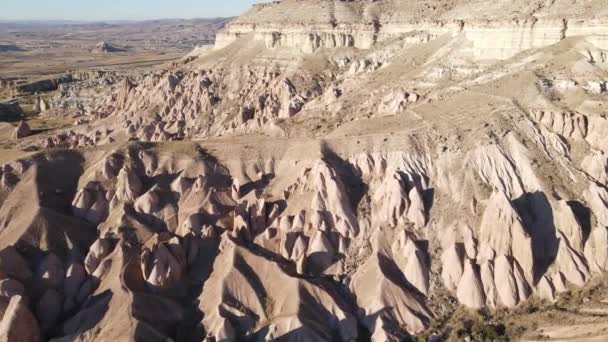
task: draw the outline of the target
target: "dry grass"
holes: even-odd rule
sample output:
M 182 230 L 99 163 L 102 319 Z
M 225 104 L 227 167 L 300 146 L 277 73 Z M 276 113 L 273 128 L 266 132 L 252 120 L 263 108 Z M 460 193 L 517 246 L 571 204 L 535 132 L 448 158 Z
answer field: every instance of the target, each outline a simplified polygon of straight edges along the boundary
M 32 152 L 27 152 L 22 150 L 14 149 L 6 149 L 0 148 L 0 164 L 2 164 L 18 159 L 26 157 L 32 154 Z
M 420 341 L 425 341 L 430 336 L 436 335 L 441 336 L 448 341 L 461 341 L 468 338 L 472 341 L 500 341 L 533 340 L 543 340 L 548 339 L 547 332 L 551 332 L 554 327 L 564 327 L 578 325 L 590 325 L 586 332 L 591 337 L 597 334 L 602 334 L 603 325 L 598 324 L 605 321 L 606 317 L 596 313 L 590 314 L 584 311 L 585 308 L 604 303 L 608 297 L 608 276 L 598 276 L 591 281 L 589 285 L 583 288 L 578 288 L 562 294 L 556 303 L 551 303 L 534 297 L 512 309 L 500 308 L 493 312 L 487 310 L 479 311 L 470 310 L 460 306 L 453 306 L 448 313 L 437 317 L 427 331 L 418 336 Z M 443 301 L 447 303 L 447 299 L 434 298 L 430 301 Z

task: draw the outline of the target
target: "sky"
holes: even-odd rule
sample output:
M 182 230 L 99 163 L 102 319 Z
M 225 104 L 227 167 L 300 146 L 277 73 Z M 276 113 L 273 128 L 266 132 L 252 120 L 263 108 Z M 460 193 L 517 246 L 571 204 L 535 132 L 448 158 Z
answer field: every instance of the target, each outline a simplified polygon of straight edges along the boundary
M 263 0 L 0 0 L 0 20 L 69 20 L 84 21 L 107 20 L 138 20 L 168 18 L 197 18 L 226 17 L 239 15 L 253 4 L 259 2 L 268 2 Z

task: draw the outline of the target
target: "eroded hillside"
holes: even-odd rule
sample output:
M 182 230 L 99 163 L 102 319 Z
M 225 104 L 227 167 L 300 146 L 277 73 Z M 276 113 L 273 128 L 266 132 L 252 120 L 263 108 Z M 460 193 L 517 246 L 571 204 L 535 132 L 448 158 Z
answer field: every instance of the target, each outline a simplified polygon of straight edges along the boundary
M 5 311 L 0 330 L 2 336 L 26 336 L 24 341 L 49 340 L 233 341 L 252 340 L 323 341 L 399 341 L 415 338 L 491 340 L 604 339 L 608 258 L 608 172 L 607 139 L 608 23 L 602 1 L 471 1 L 284 1 L 256 6 L 218 34 L 215 50 L 196 50 L 178 61 L 138 77 L 122 77 L 120 84 L 76 116 L 56 108 L 46 116 L 77 121 L 73 127 L 34 133 L 22 124 L 3 159 L 0 196 L 1 298 Z M 0 127 L 0 134 L 11 135 L 10 127 Z

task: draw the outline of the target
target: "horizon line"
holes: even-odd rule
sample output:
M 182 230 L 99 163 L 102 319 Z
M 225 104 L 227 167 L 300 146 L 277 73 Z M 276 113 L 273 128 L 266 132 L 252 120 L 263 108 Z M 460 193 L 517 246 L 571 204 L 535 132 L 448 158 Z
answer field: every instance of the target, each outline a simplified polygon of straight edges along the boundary
M 7 23 L 30 22 L 44 22 L 85 23 L 115 22 L 141 22 L 146 21 L 169 20 L 190 20 L 205 19 L 209 20 L 220 19 L 228 19 L 233 18 L 238 16 L 216 16 L 212 17 L 154 17 L 150 18 L 128 19 L 60 19 L 45 19 L 41 18 L 23 19 L 18 19 L 0 18 L 0 23 Z

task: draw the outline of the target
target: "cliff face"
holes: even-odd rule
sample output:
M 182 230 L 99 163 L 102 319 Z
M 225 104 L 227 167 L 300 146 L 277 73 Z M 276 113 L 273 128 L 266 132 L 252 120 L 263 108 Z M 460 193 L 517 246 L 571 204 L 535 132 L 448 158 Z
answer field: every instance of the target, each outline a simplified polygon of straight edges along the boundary
M 256 40 L 263 41 L 268 48 L 288 47 L 304 53 L 310 53 L 321 48 L 353 47 L 367 50 L 375 44 L 412 32 L 424 32 L 433 38 L 443 34 L 457 35 L 462 34 L 473 44 L 472 54 L 475 59 L 504 59 L 531 48 L 548 46 L 568 37 L 584 36 L 592 37 L 605 47 L 608 31 L 608 21 L 605 16 L 606 8 L 598 2 L 584 2 L 585 11 L 572 11 L 573 4 L 565 1 L 508 3 L 503 2 L 477 1 L 456 5 L 452 2 L 438 2 L 432 5 L 417 1 L 307 1 L 288 0 L 267 4 L 258 5 L 241 17 L 229 24 L 217 37 L 216 48 L 222 48 L 247 34 Z M 521 11 L 512 11 L 518 7 Z

